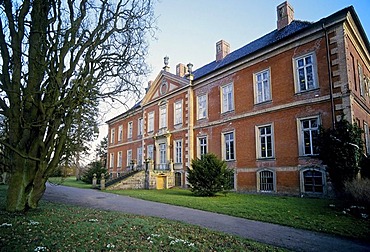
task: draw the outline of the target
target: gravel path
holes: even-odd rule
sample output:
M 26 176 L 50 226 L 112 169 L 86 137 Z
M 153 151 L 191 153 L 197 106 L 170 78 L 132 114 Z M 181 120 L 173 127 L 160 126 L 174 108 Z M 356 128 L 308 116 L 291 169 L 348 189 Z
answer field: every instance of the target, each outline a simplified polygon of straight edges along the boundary
M 297 251 L 370 251 L 370 243 L 366 243 L 340 238 L 334 236 L 308 231 L 267 223 L 198 210 L 188 208 L 153 202 L 103 192 L 95 190 L 89 190 L 63 186 L 48 185 L 43 200 L 81 206 L 91 208 L 119 211 L 133 214 L 159 217 L 167 219 L 179 221 L 204 227 L 214 230 L 223 232 L 264 243 Z

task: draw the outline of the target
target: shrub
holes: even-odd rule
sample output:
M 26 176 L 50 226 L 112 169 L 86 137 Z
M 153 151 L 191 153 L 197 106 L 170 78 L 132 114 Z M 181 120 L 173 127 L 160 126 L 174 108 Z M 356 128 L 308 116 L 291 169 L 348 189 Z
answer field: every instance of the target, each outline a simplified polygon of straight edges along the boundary
M 365 207 L 369 210 L 370 208 L 370 179 L 355 179 L 351 181 L 346 181 L 344 184 L 344 188 L 346 199 L 352 203 Z
M 231 178 L 233 175 L 233 171 L 227 167 L 226 163 L 218 158 L 215 154 L 204 154 L 200 159 L 198 158 L 192 160 L 192 169 L 189 169 L 188 174 L 188 181 L 191 185 L 191 189 L 194 194 L 202 196 L 212 196 L 219 192 L 226 190 L 230 190 L 232 188 L 231 183 Z
M 86 183 L 91 184 L 92 184 L 93 176 L 94 172 L 97 176 L 97 183 L 100 183 L 101 175 L 103 173 L 105 174 L 105 178 L 106 180 L 109 176 L 109 175 L 106 168 L 104 166 L 103 168 L 102 162 L 97 161 L 93 161 L 95 162 L 90 163 L 87 168 L 85 172 L 83 173 L 82 178 L 81 180 Z

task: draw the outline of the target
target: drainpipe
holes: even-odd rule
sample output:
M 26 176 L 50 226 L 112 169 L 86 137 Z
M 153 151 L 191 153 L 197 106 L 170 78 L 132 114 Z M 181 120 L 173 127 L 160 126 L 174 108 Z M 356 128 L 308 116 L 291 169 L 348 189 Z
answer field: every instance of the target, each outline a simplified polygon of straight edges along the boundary
M 332 72 L 332 69 L 330 59 L 329 42 L 328 33 L 324 22 L 322 26 L 322 27 L 325 33 L 326 50 L 327 54 L 328 75 L 329 79 L 330 97 L 331 109 L 332 127 L 334 130 L 336 126 L 335 121 L 335 111 L 333 93 Z

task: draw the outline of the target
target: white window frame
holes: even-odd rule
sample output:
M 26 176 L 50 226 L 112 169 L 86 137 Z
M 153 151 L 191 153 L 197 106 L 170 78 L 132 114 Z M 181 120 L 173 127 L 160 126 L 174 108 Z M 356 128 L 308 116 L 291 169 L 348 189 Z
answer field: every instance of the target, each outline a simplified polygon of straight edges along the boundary
M 128 168 L 131 164 L 132 158 L 132 151 L 130 148 L 128 151 L 127 149 L 126 164 Z
M 112 128 L 110 131 L 110 143 L 113 144 L 115 143 L 115 128 Z
M 123 139 L 123 125 L 119 125 L 118 130 L 118 142 L 121 142 Z
M 229 112 L 234 110 L 234 90 L 233 83 L 231 83 L 221 86 L 221 113 L 224 113 Z
M 364 97 L 365 95 L 365 86 L 364 79 L 363 68 L 359 61 L 358 64 L 358 69 L 359 85 L 360 93 L 361 97 Z
M 208 110 L 208 103 L 207 98 L 208 98 L 207 94 L 197 95 L 197 120 L 199 120 L 207 118 Z
M 127 137 L 128 139 L 132 139 L 133 133 L 133 123 L 131 120 L 129 123 L 128 121 L 127 133 Z
M 202 155 L 208 153 L 208 137 L 206 136 L 199 136 L 197 139 L 198 142 L 197 147 L 198 145 L 197 156 L 199 158 L 201 158 Z M 205 140 L 205 145 L 203 141 L 203 140 Z M 205 148 L 205 152 L 203 151 Z
M 181 125 L 183 122 L 183 105 L 182 107 L 183 101 L 181 100 L 174 103 L 174 125 Z
M 142 136 L 143 134 L 143 118 L 139 118 L 138 121 L 138 136 Z
M 319 131 L 319 128 L 321 124 L 321 121 L 320 116 L 311 116 L 313 117 L 298 118 L 297 121 L 298 134 L 299 154 L 301 156 L 314 156 L 318 154 L 319 153 L 315 153 L 315 147 L 313 141 L 313 133 L 315 130 L 318 135 Z M 304 134 L 306 131 L 309 132 L 309 137 L 310 153 L 306 153 L 305 150 L 305 138 Z M 311 125 L 311 120 L 317 120 L 317 126 L 315 127 L 309 126 L 309 128 L 304 129 L 303 126 L 304 121 L 306 121 L 309 120 L 309 125 Z
M 154 158 L 154 145 L 148 145 L 147 148 L 147 153 L 146 158 L 149 159 L 153 160 Z
M 117 157 L 117 167 L 121 168 L 122 166 L 122 151 L 119 151 Z
M 149 133 L 154 131 L 154 111 L 152 111 L 148 113 L 148 130 L 147 132 Z
M 236 150 L 235 146 L 236 142 L 235 137 L 235 131 L 230 131 L 226 132 L 222 132 L 222 151 L 223 159 L 226 161 L 232 161 L 236 160 Z M 226 137 L 230 135 L 232 136 L 232 140 L 228 139 L 228 137 Z M 232 149 L 232 153 L 231 151 Z
M 142 147 L 138 147 L 137 150 L 137 165 L 142 165 L 143 161 L 143 154 Z
M 174 160 L 175 164 L 181 164 L 183 160 L 182 155 L 182 140 L 175 140 L 174 143 Z
M 272 100 L 271 86 L 270 69 L 271 68 L 269 68 L 262 71 L 255 73 L 254 74 L 254 82 L 255 100 L 255 104 L 266 102 Z
M 159 129 L 163 129 L 167 127 L 167 106 L 165 105 L 163 105 L 159 107 Z
M 268 169 L 261 169 L 256 172 L 257 178 L 257 191 L 260 192 L 276 192 L 276 173 L 274 170 Z M 262 177 L 263 175 L 267 173 L 267 172 L 271 174 L 272 174 L 272 183 L 267 183 L 266 179 L 271 179 L 271 177 L 265 178 L 267 177 Z M 270 186 L 267 185 L 270 184 Z M 272 187 L 272 188 L 270 187 L 271 185 Z
M 256 144 L 257 149 L 256 151 L 257 155 L 257 159 L 265 159 L 274 158 L 275 154 L 274 151 L 274 129 L 273 124 L 267 124 L 263 125 L 260 125 L 256 126 L 256 138 L 257 146 Z M 271 155 L 268 155 L 268 149 L 264 154 L 263 147 L 263 146 L 267 146 L 269 136 L 271 140 Z M 268 128 L 266 127 L 270 127 L 270 133 L 265 133 L 261 134 L 261 129 Z
M 296 93 L 299 93 L 308 91 L 316 89 L 319 87 L 317 75 L 317 64 L 316 57 L 315 53 L 312 52 L 307 54 L 297 57 L 293 59 L 294 72 L 295 82 L 295 89 Z M 312 76 L 311 76 L 313 84 L 312 87 L 309 86 L 308 81 L 308 77 L 307 72 L 310 67 L 312 68 Z M 300 84 L 300 77 L 299 72 L 302 70 L 304 74 L 304 88 L 303 90 Z M 304 65 L 300 66 L 298 65 L 300 60 L 303 60 Z M 310 63 L 306 63 L 306 58 L 311 58 L 311 62 Z
M 114 167 L 114 153 L 110 153 L 109 167 L 112 168 Z

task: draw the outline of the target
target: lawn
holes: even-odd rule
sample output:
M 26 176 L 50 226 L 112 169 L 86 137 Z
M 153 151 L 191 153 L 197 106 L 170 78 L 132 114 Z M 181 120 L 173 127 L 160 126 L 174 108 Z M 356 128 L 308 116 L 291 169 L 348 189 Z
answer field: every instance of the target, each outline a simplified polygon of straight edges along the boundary
M 112 211 L 103 211 L 51 203 L 42 201 L 38 209 L 30 211 L 26 214 L 10 214 L 4 211 L 5 205 L 6 186 L 1 185 L 0 190 L 0 251 L 131 251 L 250 251 L 283 251 L 283 250 L 237 237 L 174 221 L 170 221 L 158 218 L 130 215 Z
M 76 180 L 76 177 L 72 176 L 73 177 L 52 177 L 48 179 L 49 182 L 54 184 L 68 186 L 80 188 L 85 189 L 91 189 L 92 187 L 92 185 L 84 183 L 84 182 L 80 180 Z
M 179 189 L 170 189 L 166 190 L 124 190 L 106 191 L 113 193 L 148 200 L 182 206 L 229 215 L 256 220 L 316 231 L 364 240 L 367 240 L 370 235 L 370 219 L 356 218 L 347 213 L 343 213 L 343 205 L 341 202 L 332 200 L 281 196 L 232 193 L 226 195 L 218 195 L 214 197 L 199 197 L 193 196 L 189 190 Z

